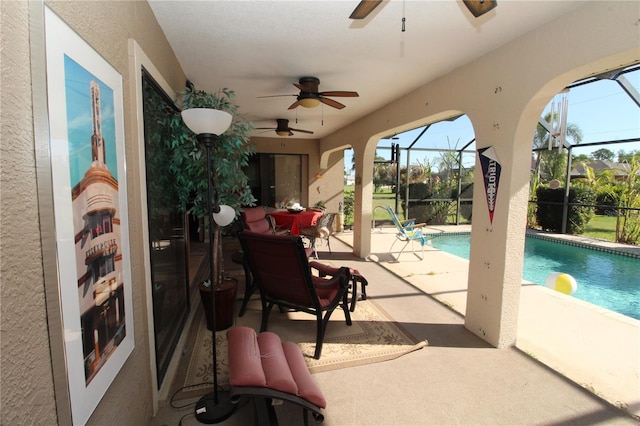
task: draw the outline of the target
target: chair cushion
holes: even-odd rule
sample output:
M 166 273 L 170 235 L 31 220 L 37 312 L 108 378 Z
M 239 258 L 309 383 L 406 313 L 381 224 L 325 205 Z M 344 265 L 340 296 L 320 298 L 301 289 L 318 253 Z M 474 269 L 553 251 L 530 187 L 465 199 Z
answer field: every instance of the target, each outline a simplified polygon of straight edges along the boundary
M 259 334 L 257 339 L 261 356 L 262 368 L 264 372 L 266 380 L 266 387 L 267 387 L 294 395 L 298 395 L 298 388 L 289 368 L 286 356 L 285 356 L 280 338 L 275 333 L 269 332 L 263 332 Z
M 326 408 L 326 400 L 321 390 L 311 375 L 309 371 L 301 351 L 299 347 L 294 342 L 283 342 L 282 345 L 291 373 L 298 387 L 298 395 L 310 402 L 322 408 Z
M 242 213 L 244 222 L 246 229 L 252 232 L 263 233 L 271 233 L 270 225 L 268 219 L 266 218 L 266 214 L 265 210 L 261 207 L 255 207 L 251 208 L 245 208 Z
M 261 207 L 254 207 L 250 208 L 244 208 L 243 213 L 247 222 L 254 222 L 265 218 L 266 214 L 265 210 Z
M 267 219 L 265 218 L 264 218 L 260 220 L 253 222 L 247 222 L 245 223 L 247 230 L 254 232 L 261 233 L 271 233 L 271 230 L 270 225 Z
M 267 383 L 262 365 L 256 334 L 253 329 L 246 327 L 234 327 L 227 332 L 228 346 L 228 355 L 230 382 L 231 386 L 250 386 L 265 387 Z
M 321 390 L 311 375 L 300 349 L 294 342 L 284 342 L 273 332 L 263 332 L 257 335 L 254 330 L 248 327 L 233 327 L 227 333 L 228 345 L 230 382 L 232 387 L 264 387 L 300 397 L 320 408 L 326 408 L 326 400 Z

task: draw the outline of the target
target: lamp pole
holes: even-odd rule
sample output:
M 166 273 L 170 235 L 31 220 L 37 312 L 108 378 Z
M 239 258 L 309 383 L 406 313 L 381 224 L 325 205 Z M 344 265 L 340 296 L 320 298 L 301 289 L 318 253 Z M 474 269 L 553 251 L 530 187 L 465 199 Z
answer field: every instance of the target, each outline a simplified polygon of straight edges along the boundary
M 213 392 L 202 397 L 195 405 L 195 417 L 199 422 L 209 424 L 220 423 L 232 415 L 236 407 L 231 401 L 229 392 L 218 390 L 216 335 L 215 285 L 217 277 L 214 261 L 214 250 L 218 250 L 214 245 L 214 221 L 221 226 L 225 226 L 233 220 L 235 212 L 230 206 L 220 206 L 216 192 L 215 204 L 212 200 L 212 181 L 215 177 L 211 170 L 211 151 L 212 145 L 217 139 L 219 133 L 223 133 L 228 127 L 231 121 L 231 115 L 225 112 L 211 109 L 191 109 L 182 112 L 183 119 L 189 128 L 197 134 L 197 139 L 206 149 L 207 197 L 207 207 L 209 231 L 209 243 L 208 252 L 212 321 L 212 358 L 213 380 Z
M 208 231 L 209 237 L 208 259 L 209 263 L 209 278 L 210 286 L 212 319 L 211 323 L 212 327 L 212 355 L 213 383 L 214 389 L 212 393 L 204 396 L 195 404 L 195 416 L 197 420 L 203 423 L 210 424 L 218 423 L 224 421 L 232 415 L 235 409 L 235 404 L 231 403 L 229 392 L 219 392 L 218 387 L 217 369 L 216 328 L 215 289 L 216 277 L 214 273 L 215 266 L 213 261 L 214 257 L 213 252 L 218 249 L 214 245 L 214 228 L 213 213 L 220 213 L 220 207 L 216 199 L 216 204 L 212 203 L 212 179 L 215 179 L 211 172 L 211 148 L 212 144 L 218 137 L 214 134 L 205 133 L 197 135 L 198 141 L 204 145 L 206 151 L 207 173 L 207 207 L 209 227 Z

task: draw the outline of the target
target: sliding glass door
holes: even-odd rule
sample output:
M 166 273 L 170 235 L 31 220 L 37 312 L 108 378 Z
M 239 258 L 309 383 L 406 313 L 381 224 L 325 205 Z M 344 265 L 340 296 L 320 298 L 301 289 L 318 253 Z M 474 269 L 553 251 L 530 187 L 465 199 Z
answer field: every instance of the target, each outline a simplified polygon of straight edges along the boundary
M 301 155 L 287 154 L 269 154 L 261 153 L 252 156 L 245 172 L 249 178 L 249 184 L 252 190 L 252 194 L 257 200 L 257 205 L 270 206 L 275 206 L 281 203 L 301 203 L 302 193 L 302 163 L 303 159 Z
M 190 308 L 188 275 L 188 222 L 185 215 L 178 208 L 178 199 L 174 181 L 166 169 L 172 153 L 168 140 L 169 131 L 162 124 L 168 122 L 165 118 L 169 115 L 175 116 L 177 109 L 173 103 L 160 88 L 147 74 L 143 72 L 143 84 L 147 202 L 151 279 L 152 285 L 154 328 L 158 386 L 161 385 L 174 350 L 182 332 Z

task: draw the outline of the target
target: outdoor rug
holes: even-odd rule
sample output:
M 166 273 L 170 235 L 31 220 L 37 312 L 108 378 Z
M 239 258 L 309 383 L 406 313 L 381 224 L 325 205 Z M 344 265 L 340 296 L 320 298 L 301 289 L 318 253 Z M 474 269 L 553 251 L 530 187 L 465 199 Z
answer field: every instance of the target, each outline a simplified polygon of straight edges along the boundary
M 280 313 L 276 306 L 271 313 L 268 325 L 268 330 L 278 334 L 283 341 L 292 341 L 299 344 L 311 373 L 340 369 L 394 359 L 428 345 L 428 341 L 418 341 L 411 336 L 373 301 L 370 299 L 358 301 L 355 312 L 351 313 L 352 326 L 346 326 L 343 311 L 339 308 L 334 311 L 326 332 L 320 360 L 314 359 L 316 327 L 315 316 L 298 312 Z M 175 376 L 171 390 L 177 400 L 201 396 L 211 391 L 213 378 L 211 346 L 211 332 L 207 328 L 201 308 L 192 325 L 183 358 L 182 367 Z M 216 332 L 218 384 L 222 388 L 229 388 L 226 331 Z M 235 320 L 235 326 L 248 326 L 259 332 L 261 314 L 260 300 L 253 299 L 249 304 L 244 316 Z

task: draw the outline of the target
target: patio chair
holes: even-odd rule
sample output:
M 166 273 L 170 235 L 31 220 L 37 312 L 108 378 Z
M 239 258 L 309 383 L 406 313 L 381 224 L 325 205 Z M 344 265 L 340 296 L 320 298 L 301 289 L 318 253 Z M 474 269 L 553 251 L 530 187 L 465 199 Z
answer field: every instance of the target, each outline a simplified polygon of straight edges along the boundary
M 288 235 L 270 235 L 244 231 L 239 234 L 240 242 L 247 257 L 250 269 L 261 294 L 262 311 L 261 332 L 267 330 L 269 315 L 274 305 L 278 305 L 281 310 L 286 308 L 311 314 L 316 316 L 316 343 L 314 359 L 320 358 L 325 333 L 330 317 L 335 309 L 341 305 L 348 326 L 352 325 L 348 304 L 348 292 L 350 277 L 348 268 L 342 268 L 330 279 L 313 276 L 301 237 Z
M 318 219 L 316 224 L 311 226 L 302 228 L 300 231 L 300 235 L 304 237 L 310 241 L 310 246 L 312 249 L 316 259 L 318 259 L 318 255 L 316 245 L 316 240 L 326 240 L 329 251 L 331 254 L 330 237 L 333 232 L 333 224 L 336 213 L 325 213 Z
M 393 256 L 392 249 L 396 242 L 400 241 L 405 243 L 395 259 L 399 260 L 400 256 L 409 244 L 411 243 L 412 251 L 420 260 L 424 259 L 424 247 L 427 242 L 427 238 L 422 232 L 422 227 L 426 225 L 426 223 L 415 223 L 415 219 L 409 219 L 402 221 L 400 221 L 395 212 L 390 206 L 386 205 L 385 208 L 397 229 L 396 238 L 393 242 L 388 252 Z M 415 250 L 414 243 L 419 243 L 423 249 L 420 255 Z
M 255 207 L 244 207 L 241 213 L 241 220 L 244 230 L 260 233 L 271 234 L 288 234 L 288 230 L 282 230 L 277 227 L 272 217 L 268 215 L 268 210 L 261 206 Z M 247 305 L 252 295 L 256 289 L 256 284 L 253 279 L 244 253 L 240 252 L 231 258 L 236 262 L 242 264 L 245 275 L 245 290 L 242 304 L 239 313 L 240 318 L 245 314 Z M 310 257 L 313 252 L 310 248 L 307 252 Z
M 278 228 L 272 218 L 268 214 L 264 207 L 260 206 L 255 207 L 244 207 L 241 213 L 241 218 L 244 229 L 254 232 L 263 233 L 286 234 L 287 231 Z
M 354 312 L 358 296 L 357 290 L 358 288 L 358 283 L 360 283 L 362 296 L 361 295 L 362 300 L 367 300 L 366 287 L 368 285 L 368 281 L 357 269 L 349 268 L 351 279 L 349 286 L 349 293 L 351 293 L 351 300 L 350 311 Z M 315 261 L 309 263 L 312 268 L 317 270 L 320 277 L 333 276 L 339 272 L 339 268 L 335 267 Z

